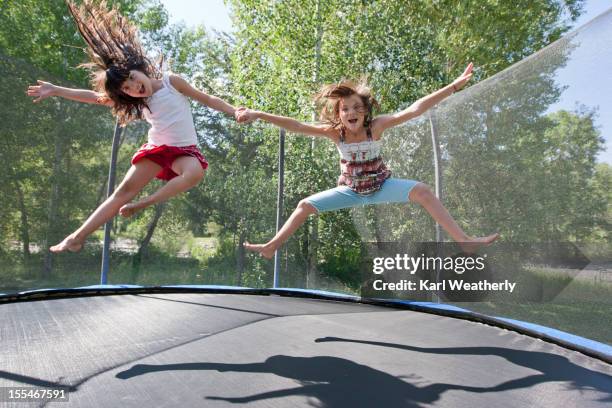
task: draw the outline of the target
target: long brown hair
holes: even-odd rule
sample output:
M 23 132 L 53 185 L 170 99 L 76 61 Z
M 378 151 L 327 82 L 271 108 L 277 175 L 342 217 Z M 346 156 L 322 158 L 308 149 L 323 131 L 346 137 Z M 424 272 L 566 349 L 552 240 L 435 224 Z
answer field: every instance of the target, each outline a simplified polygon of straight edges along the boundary
M 315 96 L 315 101 L 320 109 L 320 120 L 334 128 L 338 128 L 342 126 L 339 113 L 341 99 L 353 95 L 357 95 L 361 98 L 365 111 L 364 127 L 369 127 L 373 118 L 373 110 L 379 107 L 378 103 L 371 93 L 370 89 L 367 84 L 364 78 L 358 82 L 346 80 L 333 84 L 324 85 L 321 89 Z
M 156 68 L 146 56 L 137 37 L 137 28 L 119 13 L 116 7 L 108 9 L 106 1 L 102 1 L 96 4 L 93 0 L 85 0 L 79 8 L 71 1 L 66 0 L 68 7 L 81 35 L 87 44 L 90 62 L 79 65 L 90 70 L 93 88 L 98 92 L 103 93 L 114 102 L 113 112 L 119 119 L 120 123 L 124 124 L 134 119 L 143 119 L 143 109 L 147 108 L 146 99 L 132 97 L 124 93 L 121 88 L 125 80 L 129 78 L 131 69 L 140 71 L 150 78 L 161 78 L 161 69 Z

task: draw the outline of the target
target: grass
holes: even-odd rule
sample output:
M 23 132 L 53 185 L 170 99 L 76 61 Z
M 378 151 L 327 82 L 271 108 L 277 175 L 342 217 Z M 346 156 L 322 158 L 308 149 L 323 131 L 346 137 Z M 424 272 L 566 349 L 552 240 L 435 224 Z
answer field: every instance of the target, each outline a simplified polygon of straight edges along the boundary
M 498 303 L 488 302 L 459 304 L 459 306 L 487 315 L 501 317 L 505 317 L 537 324 L 553 328 L 612 345 L 612 335 L 609 324 L 601 323 L 608 321 L 612 307 L 608 304 L 583 301 L 568 303 L 546 303 L 542 304 L 532 303 Z
M 175 257 L 159 252 L 152 248 L 147 258 L 142 261 L 139 265 L 134 263 L 134 255 L 119 251 L 112 251 L 110 258 L 110 272 L 108 276 L 108 284 L 166 285 L 183 284 L 236 284 L 234 271 L 218 270 L 208 267 L 204 261 L 193 257 Z M 99 249 L 90 247 L 77 254 L 64 254 L 53 257 L 53 271 L 50 275 L 43 272 L 43 254 L 34 254 L 27 263 L 17 261 L 13 258 L 0 259 L 0 293 L 8 293 L 26 290 L 46 288 L 60 288 L 84 286 L 100 283 L 101 255 Z
M 541 268 L 533 268 L 527 272 L 531 283 L 538 282 L 543 289 L 539 293 L 544 295 L 545 301 L 508 296 L 490 301 L 462 303 L 456 305 L 484 314 L 521 320 L 546 326 L 612 345 L 612 331 L 608 322 L 612 311 L 612 283 L 573 279 L 552 270 Z M 112 251 L 108 284 L 128 283 L 146 286 L 183 284 L 188 285 L 239 285 L 255 287 L 270 287 L 270 265 L 259 261 L 250 263 L 246 269 L 239 284 L 233 253 L 213 237 L 193 238 L 185 243 L 188 250 L 187 256 L 169 255 L 152 246 L 148 257 L 135 266 L 133 255 L 119 251 Z M 28 262 L 23 262 L 17 255 L 9 253 L 0 258 L 0 293 L 13 293 L 18 291 L 47 288 L 77 287 L 100 283 L 100 248 L 92 245 L 79 253 L 54 256 L 54 268 L 51 276 L 42 272 L 43 254 L 34 254 Z M 350 288 L 320 276 L 317 285 L 319 289 L 343 292 L 352 292 Z
M 539 281 L 544 289 L 543 300 L 529 300 L 514 298 L 501 299 L 487 302 L 459 303 L 457 305 L 473 311 L 492 316 L 505 317 L 542 325 L 612 345 L 612 331 L 608 322 L 612 311 L 612 282 L 594 282 L 569 278 L 551 269 L 539 268 L 532 268 L 528 273 L 533 278 Z M 555 296 L 546 296 L 547 287 L 550 294 L 562 290 Z

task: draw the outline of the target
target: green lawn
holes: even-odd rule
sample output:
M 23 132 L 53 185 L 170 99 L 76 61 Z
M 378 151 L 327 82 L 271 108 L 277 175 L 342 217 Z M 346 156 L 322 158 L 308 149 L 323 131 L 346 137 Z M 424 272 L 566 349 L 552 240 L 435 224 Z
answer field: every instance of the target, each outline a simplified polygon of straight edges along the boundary
M 609 321 L 612 311 L 612 282 L 593 282 L 576 279 L 569 281 L 564 276 L 540 269 L 528 272 L 542 281 L 543 287 L 556 287 L 560 285 L 564 288 L 557 296 L 542 302 L 504 298 L 486 302 L 456 303 L 457 306 L 488 315 L 510 318 L 543 325 L 602 342 L 612 344 L 612 330 Z M 238 285 L 234 259 L 220 257 L 216 252 L 220 242 L 214 237 L 194 238 L 185 244 L 186 255 L 171 256 L 152 248 L 151 254 L 136 267 L 133 262 L 134 255 L 118 251 L 112 252 L 108 283 L 113 284 L 131 283 L 146 286 L 183 284 L 198 285 L 210 284 L 221 285 Z M 0 293 L 13 293 L 19 291 L 46 288 L 66 288 L 98 284 L 100 280 L 100 250 L 91 246 L 77 254 L 65 254 L 54 257 L 54 269 L 51 275 L 44 274 L 41 269 L 43 259 L 42 254 L 33 255 L 31 260 L 25 265 L 16 254 L 7 258 L 0 258 Z M 255 287 L 266 287 L 269 271 L 255 270 L 246 270 L 242 278 L 243 285 Z M 318 287 L 325 290 L 347 292 L 349 288 L 322 277 L 318 281 Z

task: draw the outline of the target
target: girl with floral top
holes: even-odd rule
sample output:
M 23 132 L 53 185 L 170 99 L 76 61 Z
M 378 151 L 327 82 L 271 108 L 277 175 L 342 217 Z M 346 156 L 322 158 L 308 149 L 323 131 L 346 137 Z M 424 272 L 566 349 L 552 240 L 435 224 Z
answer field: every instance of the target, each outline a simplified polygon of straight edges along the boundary
M 372 112 L 377 104 L 366 85 L 347 81 L 323 87 L 316 99 L 324 105 L 321 114 L 322 124 L 308 124 L 289 118 L 243 108 L 238 109 L 237 121 L 264 120 L 295 133 L 327 138 L 334 142 L 341 156 L 340 165 L 341 171 L 337 187 L 312 195 L 302 200 L 283 226 L 271 240 L 264 244 L 245 244 L 248 250 L 259 252 L 264 257 L 271 258 L 275 252 L 306 220 L 312 214 L 359 206 L 387 203 L 414 202 L 423 206 L 445 231 L 467 251 L 473 251 L 481 246 L 489 244 L 499 237 L 497 233 L 483 237 L 473 237 L 466 234 L 458 225 L 440 201 L 425 184 L 414 180 L 392 178 L 381 156 L 382 135 L 385 130 L 417 117 L 465 85 L 471 79 L 473 66 L 471 62 L 462 75 L 450 84 L 418 100 L 406 109 L 395 114 L 373 117 Z

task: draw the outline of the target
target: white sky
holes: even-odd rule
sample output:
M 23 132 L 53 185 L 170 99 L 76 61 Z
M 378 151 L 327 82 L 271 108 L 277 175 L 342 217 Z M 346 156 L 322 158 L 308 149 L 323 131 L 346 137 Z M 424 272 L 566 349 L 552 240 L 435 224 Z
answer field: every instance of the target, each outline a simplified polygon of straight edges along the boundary
M 215 29 L 219 31 L 231 31 L 231 22 L 228 9 L 225 5 L 223 0 L 160 0 L 170 14 L 170 21 L 175 23 L 182 21 L 189 26 L 194 26 L 202 23 L 207 29 Z

